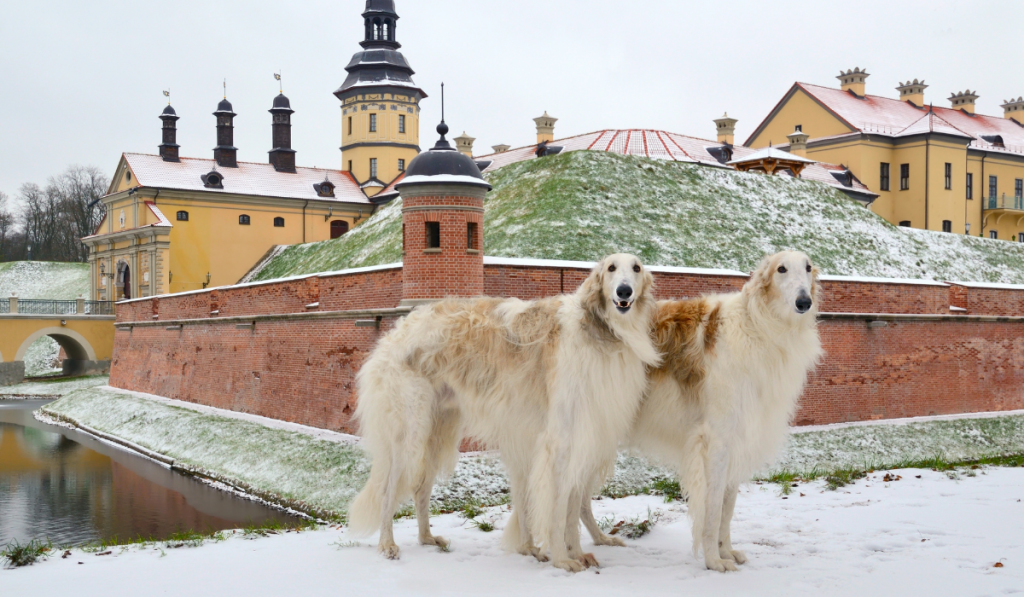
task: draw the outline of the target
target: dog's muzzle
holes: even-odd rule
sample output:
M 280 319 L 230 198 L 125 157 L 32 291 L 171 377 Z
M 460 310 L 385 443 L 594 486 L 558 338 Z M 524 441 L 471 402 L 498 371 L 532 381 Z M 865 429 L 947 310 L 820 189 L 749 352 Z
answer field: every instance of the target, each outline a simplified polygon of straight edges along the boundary
M 804 292 L 802 290 L 796 301 L 795 306 L 798 313 L 803 314 L 809 311 L 813 303 L 811 298 Z
M 616 298 L 614 302 L 617 309 L 620 313 L 626 313 L 630 309 L 633 302 L 633 290 L 630 286 L 623 284 L 616 289 Z

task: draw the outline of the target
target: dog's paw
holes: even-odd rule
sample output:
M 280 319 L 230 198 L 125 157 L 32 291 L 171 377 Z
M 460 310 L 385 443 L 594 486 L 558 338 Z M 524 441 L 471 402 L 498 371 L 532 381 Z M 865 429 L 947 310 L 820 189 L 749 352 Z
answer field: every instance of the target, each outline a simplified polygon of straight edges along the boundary
M 731 553 L 732 559 L 738 564 L 742 565 L 747 563 L 748 559 L 746 555 L 743 551 L 736 550 L 732 550 Z
M 585 553 L 575 559 L 585 566 L 585 568 L 596 567 L 600 567 L 600 565 L 593 553 Z
M 626 547 L 626 543 L 622 538 L 606 535 L 604 535 L 594 540 L 595 545 L 613 546 L 620 547 Z
M 706 559 L 706 567 L 710 570 L 720 572 L 730 572 L 738 570 L 736 563 L 730 560 L 724 560 L 719 558 L 714 560 L 710 559 Z
M 574 573 L 580 572 L 585 569 L 584 564 L 577 560 L 573 559 L 567 559 L 553 562 L 553 565 L 558 568 Z
M 386 558 L 390 560 L 399 560 L 399 547 L 393 543 L 389 545 L 383 545 L 379 546 L 379 552 Z
M 420 543 L 423 545 L 432 546 L 436 546 L 443 549 L 449 547 L 450 541 L 440 536 L 429 536 L 420 539 Z
M 530 544 L 524 544 L 517 549 L 518 553 L 525 556 L 532 556 L 540 562 L 547 562 L 548 558 L 546 554 L 541 551 L 540 548 Z

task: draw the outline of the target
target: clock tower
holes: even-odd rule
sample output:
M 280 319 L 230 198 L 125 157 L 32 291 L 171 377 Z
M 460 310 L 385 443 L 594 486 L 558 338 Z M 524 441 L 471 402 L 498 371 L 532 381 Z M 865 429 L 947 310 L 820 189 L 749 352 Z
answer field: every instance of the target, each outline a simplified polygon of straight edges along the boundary
M 356 53 L 346 67 L 349 76 L 335 93 L 342 104 L 342 169 L 351 173 L 367 195 L 374 196 L 401 174 L 419 153 L 419 131 L 420 101 L 427 96 L 412 80 L 414 72 L 400 51 L 396 35 L 398 17 L 393 0 L 367 0 L 363 16 L 365 36 L 361 44 L 363 51 Z

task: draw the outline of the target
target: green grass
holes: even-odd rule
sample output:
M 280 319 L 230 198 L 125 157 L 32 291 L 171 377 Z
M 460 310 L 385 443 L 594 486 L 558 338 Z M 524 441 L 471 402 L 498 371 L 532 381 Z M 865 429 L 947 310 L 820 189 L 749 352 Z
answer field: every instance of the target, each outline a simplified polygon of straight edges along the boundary
M 488 256 L 592 261 L 612 252 L 633 252 L 652 265 L 724 268 L 750 272 L 764 255 L 783 249 L 805 250 L 826 274 L 1024 283 L 1024 247 L 1017 243 L 897 228 L 832 188 L 822 183 L 600 152 L 576 151 L 510 165 L 487 175 L 494 188 L 485 202 L 485 251 Z M 254 279 L 261 280 L 399 262 L 401 258 L 401 200 L 397 200 L 380 209 L 370 220 L 339 239 L 289 247 L 269 261 Z
M 661 511 L 652 511 L 648 508 L 646 519 L 638 515 L 631 518 L 619 520 L 617 523 L 613 517 L 606 517 L 597 522 L 602 531 L 610 535 L 614 535 L 624 537 L 633 540 L 639 539 L 649 533 L 658 523 L 662 515 Z
M 89 264 L 83 263 L 46 262 L 33 261 L 31 262 L 10 262 L 0 263 L 0 297 L 7 298 L 14 292 L 20 299 L 74 300 L 80 295 L 89 296 Z
M 0 559 L 4 559 L 5 567 L 11 568 L 27 566 L 31 565 L 42 559 L 46 559 L 54 549 L 53 545 L 49 542 L 44 542 L 37 540 L 33 540 L 26 544 L 21 544 L 16 541 L 11 542 L 0 551 Z

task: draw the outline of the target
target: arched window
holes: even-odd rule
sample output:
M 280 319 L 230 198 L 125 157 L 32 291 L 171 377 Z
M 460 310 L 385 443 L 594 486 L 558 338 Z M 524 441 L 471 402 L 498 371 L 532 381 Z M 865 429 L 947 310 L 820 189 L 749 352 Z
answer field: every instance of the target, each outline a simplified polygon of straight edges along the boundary
M 378 19 L 374 19 L 374 40 L 383 40 L 383 23 Z
M 239 225 L 250 225 L 251 221 L 250 216 L 248 215 L 244 215 L 244 214 L 239 216 Z
M 274 220 L 274 226 L 277 227 L 285 227 L 285 219 L 282 217 L 275 217 Z
M 394 23 L 389 19 L 385 21 L 385 39 L 389 41 L 394 41 Z
M 189 221 L 189 213 L 186 211 L 178 211 L 176 215 L 177 222 L 178 221 Z
M 349 224 L 345 221 L 340 220 L 336 220 L 331 222 L 331 239 L 339 238 L 345 234 L 349 231 Z

